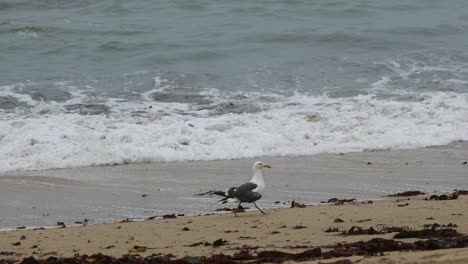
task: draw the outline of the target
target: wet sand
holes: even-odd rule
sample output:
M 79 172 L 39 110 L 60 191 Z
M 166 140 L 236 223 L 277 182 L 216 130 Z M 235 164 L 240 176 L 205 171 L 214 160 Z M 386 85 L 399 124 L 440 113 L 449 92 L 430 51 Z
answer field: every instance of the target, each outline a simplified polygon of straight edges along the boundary
M 59 221 L 68 224 L 88 218 L 92 223 L 109 223 L 128 218 L 144 219 L 151 216 L 178 213 L 189 215 L 211 212 L 222 206 L 215 203 L 216 199 L 208 197 L 196 197 L 194 194 L 212 189 L 223 189 L 237 185 L 250 179 L 252 163 L 257 159 L 272 164 L 273 168 L 265 171 L 266 190 L 259 205 L 264 208 L 283 207 L 275 201 L 283 202 L 295 199 L 308 204 L 317 204 L 332 197 L 365 199 L 378 198 L 384 195 L 414 189 L 430 192 L 448 192 L 456 188 L 462 189 L 468 187 L 467 166 L 462 163 L 468 160 L 468 142 L 457 142 L 445 146 L 415 149 L 340 154 L 327 154 L 298 157 L 264 157 L 252 159 L 233 160 L 139 164 L 7 173 L 0 176 L 0 228 L 14 228 L 20 226 L 53 226 Z

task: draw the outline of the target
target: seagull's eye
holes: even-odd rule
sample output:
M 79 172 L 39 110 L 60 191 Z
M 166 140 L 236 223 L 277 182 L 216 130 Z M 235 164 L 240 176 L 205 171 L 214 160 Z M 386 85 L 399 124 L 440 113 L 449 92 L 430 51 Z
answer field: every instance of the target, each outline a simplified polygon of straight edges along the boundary
M 264 164 L 260 163 L 257 165 L 261 165 L 260 166 Z

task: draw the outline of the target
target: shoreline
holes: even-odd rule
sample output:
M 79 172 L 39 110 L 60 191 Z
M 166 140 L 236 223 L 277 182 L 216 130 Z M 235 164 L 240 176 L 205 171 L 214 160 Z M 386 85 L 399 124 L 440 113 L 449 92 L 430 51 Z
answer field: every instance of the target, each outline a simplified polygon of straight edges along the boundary
M 333 156 L 338 155 L 340 156 L 364 153 L 395 152 L 417 150 L 446 148 L 463 149 L 468 148 L 468 140 L 457 140 L 446 144 L 441 144 L 418 147 L 387 149 L 365 149 L 361 151 L 339 152 L 321 152 L 313 154 L 283 155 L 273 155 L 249 157 L 237 158 L 230 159 L 184 160 L 149 162 L 124 163 L 112 164 L 104 164 L 89 166 L 63 167 L 40 169 L 14 170 L 0 172 L 0 176 L 5 175 L 18 175 L 25 174 L 25 175 L 38 173 L 42 171 L 46 172 L 68 170 L 77 170 L 90 168 L 130 166 L 134 166 L 150 164 L 163 164 L 170 163 L 174 164 L 193 163 L 213 162 L 230 161 L 270 159 L 285 159 L 304 158 L 318 156 Z
M 396 232 L 376 234 L 345 235 L 340 232 L 349 232 L 353 226 L 365 229 L 372 228 L 380 232 L 387 227 L 407 227 L 412 230 L 421 230 L 426 225 L 448 225 L 461 234 L 468 234 L 468 215 L 465 208 L 468 204 L 468 195 L 461 195 L 457 200 L 435 201 L 422 199 L 427 196 L 391 197 L 371 203 L 355 203 L 340 205 L 308 206 L 303 208 L 267 209 L 267 215 L 262 215 L 256 211 L 249 211 L 236 217 L 231 214 L 216 214 L 168 219 L 151 220 L 147 221 L 91 225 L 53 229 L 1 231 L 0 249 L 13 254 L 0 256 L 1 259 L 19 260 L 26 257 L 33 256 L 38 259 L 45 259 L 49 257 L 72 257 L 76 254 L 89 255 L 100 253 L 115 257 L 120 257 L 127 254 L 138 254 L 144 257 L 153 254 L 173 254 L 177 259 L 189 256 L 210 256 L 214 254 L 232 255 L 246 248 L 253 254 L 269 250 L 293 253 L 299 253 L 309 249 L 320 248 L 325 252 L 338 243 L 353 243 L 359 241 L 369 241 L 376 238 L 392 239 Z M 353 262 L 366 263 L 377 263 L 384 258 L 396 261 L 387 263 L 416 263 L 420 255 L 449 255 L 455 251 L 463 261 L 468 261 L 468 251 L 442 250 L 428 251 L 415 251 L 398 250 L 393 252 L 382 250 L 383 256 L 350 256 L 345 258 Z M 330 263 L 335 259 L 309 259 L 307 263 Z M 405 243 L 411 243 L 421 238 L 396 239 Z M 218 239 L 225 242 L 218 246 L 211 245 Z M 327 233 L 329 228 L 337 228 L 336 232 Z M 135 251 L 138 247 L 143 249 Z
M 214 198 L 194 196 L 195 194 L 213 189 L 223 190 L 231 186 L 235 186 L 250 179 L 252 163 L 259 158 L 254 159 L 134 164 L 115 166 L 86 167 L 74 169 L 60 169 L 0 174 L 0 209 L 2 213 L 0 220 L 0 227 L 4 228 L 53 226 L 58 222 L 69 224 L 87 219 L 92 223 L 110 223 L 129 218 L 142 219 L 157 215 L 173 214 L 198 215 L 212 212 L 219 207 Z M 454 142 L 448 145 L 406 150 L 396 150 L 373 152 L 360 152 L 341 155 L 337 154 L 323 154 L 311 156 L 260 158 L 266 162 L 272 164 L 273 168 L 265 171 L 266 191 L 259 204 L 262 208 L 278 208 L 278 202 L 285 206 L 284 202 L 296 201 L 308 204 L 316 204 L 334 197 L 342 199 L 376 199 L 388 194 L 412 190 L 419 190 L 431 193 L 447 193 L 455 189 L 467 189 L 468 183 L 464 162 L 468 160 L 468 142 Z

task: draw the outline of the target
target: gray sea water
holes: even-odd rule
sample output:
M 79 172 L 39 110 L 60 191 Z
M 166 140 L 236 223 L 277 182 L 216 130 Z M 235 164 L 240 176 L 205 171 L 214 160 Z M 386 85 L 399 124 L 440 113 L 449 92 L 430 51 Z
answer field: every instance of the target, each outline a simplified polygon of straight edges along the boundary
M 433 159 L 416 153 L 405 157 L 409 165 L 402 165 L 401 152 L 379 152 L 385 158 L 371 162 L 376 166 L 366 166 L 360 155 L 351 163 L 346 153 L 341 160 L 321 163 L 312 154 L 359 152 L 367 159 L 376 156 L 367 151 L 425 147 L 468 139 L 468 2 L 464 0 L 373 1 L 369 0 L 253 0 L 249 1 L 201 0 L 120 1 L 116 0 L 0 0 L 0 197 L 1 227 L 52 225 L 57 221 L 71 222 L 88 218 L 96 222 L 116 221 L 126 217 L 140 218 L 174 212 L 191 213 L 213 211 L 215 200 L 193 197 L 193 193 L 247 181 L 251 159 L 261 156 L 264 161 L 275 161 L 261 206 L 274 207 L 274 202 L 295 199 L 311 204 L 332 197 L 374 198 L 387 193 L 412 189 L 449 192 L 452 188 L 464 188 L 462 156 L 443 153 Z M 237 161 L 238 167 L 228 162 L 198 163 L 160 163 L 119 167 L 94 167 L 66 170 L 42 170 L 88 166 L 174 161 L 243 159 L 250 158 L 249 163 Z M 304 155 L 314 162 L 297 162 L 291 176 L 290 163 L 271 156 L 293 156 Z
M 292 155 L 428 146 L 468 138 L 468 4 L 462 0 L 372 1 L 368 0 L 248 1 L 203 0 L 159 1 L 136 0 L 132 1 L 2 0 L 0 8 L 0 171 L 178 160 L 228 159 L 268 155 Z

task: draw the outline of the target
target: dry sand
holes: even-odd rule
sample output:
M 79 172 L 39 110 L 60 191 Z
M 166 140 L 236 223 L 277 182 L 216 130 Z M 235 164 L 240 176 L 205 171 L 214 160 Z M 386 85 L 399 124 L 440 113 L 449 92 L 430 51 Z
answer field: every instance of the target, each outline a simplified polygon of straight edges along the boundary
M 310 248 L 335 244 L 341 242 L 351 242 L 379 237 L 390 238 L 395 234 L 373 235 L 343 236 L 337 233 L 329 233 L 323 232 L 330 227 L 337 227 L 341 230 L 347 230 L 353 226 L 366 228 L 373 227 L 378 230 L 385 226 L 406 226 L 420 230 L 424 224 L 456 224 L 460 233 L 468 234 L 468 196 L 465 195 L 456 200 L 438 201 L 424 201 L 422 197 L 404 198 L 391 198 L 371 204 L 355 204 L 312 206 L 307 208 L 273 209 L 267 210 L 268 214 L 264 216 L 257 211 L 242 212 L 237 218 L 230 214 L 201 216 L 128 223 L 120 223 L 42 230 L 19 230 L 0 233 L 0 247 L 2 251 L 15 252 L 11 257 L 17 259 L 33 255 L 39 258 L 46 258 L 50 256 L 72 256 L 77 253 L 86 254 L 102 253 L 115 256 L 120 256 L 129 252 L 135 245 L 149 247 L 142 255 L 148 255 L 154 253 L 172 253 L 178 257 L 208 255 L 216 253 L 232 254 L 245 245 L 257 247 L 261 250 L 279 250 L 287 252 L 300 252 L 306 249 L 293 249 L 289 247 L 302 246 Z M 403 252 L 385 253 L 385 256 L 375 257 L 350 257 L 351 261 L 362 263 L 468 263 L 468 249 L 452 249 L 422 252 Z M 219 247 L 201 245 L 192 247 L 187 246 L 202 241 L 212 242 L 221 238 L 227 240 L 227 244 Z M 335 223 L 335 218 L 341 218 L 345 222 Z M 325 264 L 333 260 L 320 260 Z M 303 226 L 303 229 L 295 229 L 296 226 Z M 412 241 L 415 239 L 405 239 L 402 241 Z M 408 206 L 397 206 L 408 203 Z M 369 218 L 369 221 L 358 222 Z M 14 246 L 19 241 L 20 245 Z

